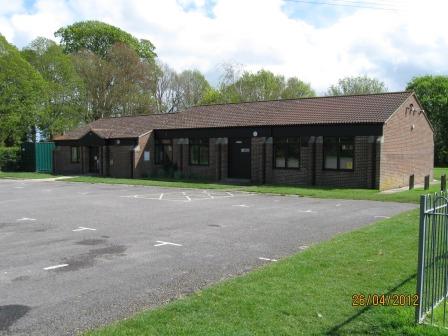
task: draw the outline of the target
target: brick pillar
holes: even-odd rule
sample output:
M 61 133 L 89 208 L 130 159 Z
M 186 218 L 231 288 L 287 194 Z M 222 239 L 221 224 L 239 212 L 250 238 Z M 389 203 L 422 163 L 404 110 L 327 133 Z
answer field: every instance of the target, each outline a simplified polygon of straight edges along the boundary
M 252 146 L 251 155 L 251 182 L 259 184 L 263 183 L 263 160 L 264 156 L 263 152 L 263 148 L 265 141 L 265 137 L 253 137 L 251 140 L 251 148 Z

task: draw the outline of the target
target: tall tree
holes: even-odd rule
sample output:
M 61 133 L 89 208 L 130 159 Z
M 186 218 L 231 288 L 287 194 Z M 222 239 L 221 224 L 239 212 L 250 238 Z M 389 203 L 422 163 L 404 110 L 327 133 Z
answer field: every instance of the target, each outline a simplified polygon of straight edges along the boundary
M 36 123 L 36 117 L 42 109 L 46 94 L 46 84 L 42 77 L 27 61 L 23 59 L 19 52 L 14 46 L 10 45 L 2 35 L 0 35 L 0 146 L 5 145 L 10 146 L 18 144 L 26 135 L 32 135 L 34 127 Z
M 42 76 L 47 83 L 48 94 L 46 103 L 44 108 L 39 115 L 37 124 L 41 132 L 46 137 L 50 139 L 52 135 L 62 133 L 76 126 L 85 119 L 84 84 L 76 71 L 71 57 L 63 52 L 62 48 L 53 41 L 40 37 L 29 43 L 31 44 L 22 50 L 22 55 Z
M 154 66 L 146 61 L 146 59 L 140 58 L 137 53 L 126 45 L 121 43 L 116 43 L 109 50 L 105 57 L 101 57 L 90 51 L 85 49 L 73 55 L 77 71 L 83 79 L 86 87 L 87 105 L 88 116 L 85 121 L 89 121 L 110 116 L 122 116 L 133 115 L 150 112 L 154 104 L 154 101 L 150 94 L 154 89 L 155 83 Z
M 312 97 L 316 95 L 314 90 L 312 89 L 310 84 L 302 81 L 295 77 L 292 77 L 287 80 L 286 85 L 284 89 L 281 94 L 281 98 L 286 99 L 292 99 L 306 97 Z
M 330 86 L 327 92 L 327 95 L 334 96 L 348 95 L 355 94 L 365 94 L 380 93 L 388 91 L 385 84 L 377 79 L 364 76 L 360 76 L 356 77 L 347 77 L 339 80 L 337 84 Z
M 141 57 L 153 62 L 156 56 L 154 45 L 148 40 L 139 40 L 130 34 L 117 27 L 98 21 L 81 21 L 65 27 L 60 28 L 54 35 L 61 39 L 61 45 L 67 53 L 74 53 L 86 49 L 101 57 L 106 57 L 111 47 L 117 43 L 121 43 L 126 45 L 137 53 Z
M 185 70 L 177 76 L 178 86 L 177 84 L 177 89 L 180 90 L 180 98 L 179 109 L 184 109 L 192 106 L 197 105 L 201 102 L 205 93 L 210 89 L 210 85 L 202 73 L 198 70 Z
M 315 93 L 311 86 L 295 77 L 291 77 L 286 80 L 284 76 L 278 75 L 263 69 L 255 73 L 245 71 L 241 73 L 238 69 L 229 64 L 224 67 L 224 73 L 218 90 L 207 90 L 204 95 L 202 103 L 229 103 L 249 101 L 256 101 L 295 98 L 314 96 Z
M 448 165 L 448 76 L 435 76 L 427 75 L 425 76 L 415 77 L 407 84 L 407 90 L 411 90 L 415 91 L 435 130 L 435 160 L 436 164 Z
M 154 95 L 156 99 L 158 112 L 163 113 L 167 113 L 179 111 L 201 103 L 206 92 L 211 89 L 210 85 L 201 72 L 197 70 L 186 70 L 179 74 L 177 73 L 166 64 L 160 63 L 158 68 L 159 68 L 156 91 Z

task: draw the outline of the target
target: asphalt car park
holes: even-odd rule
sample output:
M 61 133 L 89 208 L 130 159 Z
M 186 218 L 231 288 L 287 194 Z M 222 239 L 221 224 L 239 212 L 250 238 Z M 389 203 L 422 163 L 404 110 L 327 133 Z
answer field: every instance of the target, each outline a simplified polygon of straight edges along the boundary
M 233 191 L 181 189 L 135 186 L 37 181 L 1 180 L 0 186 L 0 335 L 71 335 L 121 319 L 141 310 L 162 304 L 224 279 L 242 274 L 262 265 L 276 261 L 336 235 L 416 207 L 416 205 L 368 201 L 332 200 L 255 194 Z

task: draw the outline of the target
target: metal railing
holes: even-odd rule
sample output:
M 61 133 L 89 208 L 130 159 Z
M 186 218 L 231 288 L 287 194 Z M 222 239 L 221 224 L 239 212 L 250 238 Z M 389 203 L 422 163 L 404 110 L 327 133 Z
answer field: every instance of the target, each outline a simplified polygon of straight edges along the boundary
M 419 297 L 419 303 L 416 309 L 416 321 L 419 323 L 426 323 L 445 327 L 448 313 L 447 308 L 448 280 L 448 195 L 446 191 L 442 191 L 431 195 L 422 195 L 420 201 L 420 217 L 419 240 L 418 268 L 417 279 L 417 293 Z

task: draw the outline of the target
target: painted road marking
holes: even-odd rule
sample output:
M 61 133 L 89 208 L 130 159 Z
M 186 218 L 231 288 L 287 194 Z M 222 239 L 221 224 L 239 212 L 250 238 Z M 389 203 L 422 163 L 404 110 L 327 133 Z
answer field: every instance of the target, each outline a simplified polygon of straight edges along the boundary
M 82 227 L 78 227 L 78 229 L 71 230 L 74 232 L 82 231 L 86 230 L 95 231 L 97 230 L 93 228 Z
M 341 206 L 341 204 L 336 204 L 336 208 L 337 207 Z
M 374 216 L 374 218 L 382 218 L 389 219 L 392 217 L 386 216 Z
M 259 257 L 258 259 L 266 261 L 271 261 L 274 262 L 279 260 L 276 259 L 272 259 L 263 257 Z
M 70 264 L 59 264 L 61 265 L 59 265 L 50 266 L 42 269 L 46 270 L 51 270 L 60 268 L 68 266 Z
M 32 218 L 22 217 L 24 218 L 17 219 L 17 221 L 36 221 L 36 219 Z
M 243 204 L 239 204 L 241 205 L 233 205 L 231 206 L 238 207 L 242 207 L 247 208 L 250 206 Z
M 155 241 L 159 244 L 153 245 L 157 247 L 159 246 L 170 245 L 177 246 L 181 246 L 183 245 L 169 242 L 159 241 Z
M 22 189 L 25 187 L 21 186 L 17 186 L 14 188 L 18 189 Z
M 298 212 L 305 213 L 312 213 L 313 211 L 309 209 L 307 210 L 298 210 Z
M 309 248 L 309 246 L 305 245 L 301 246 L 298 248 L 301 250 L 305 250 Z

